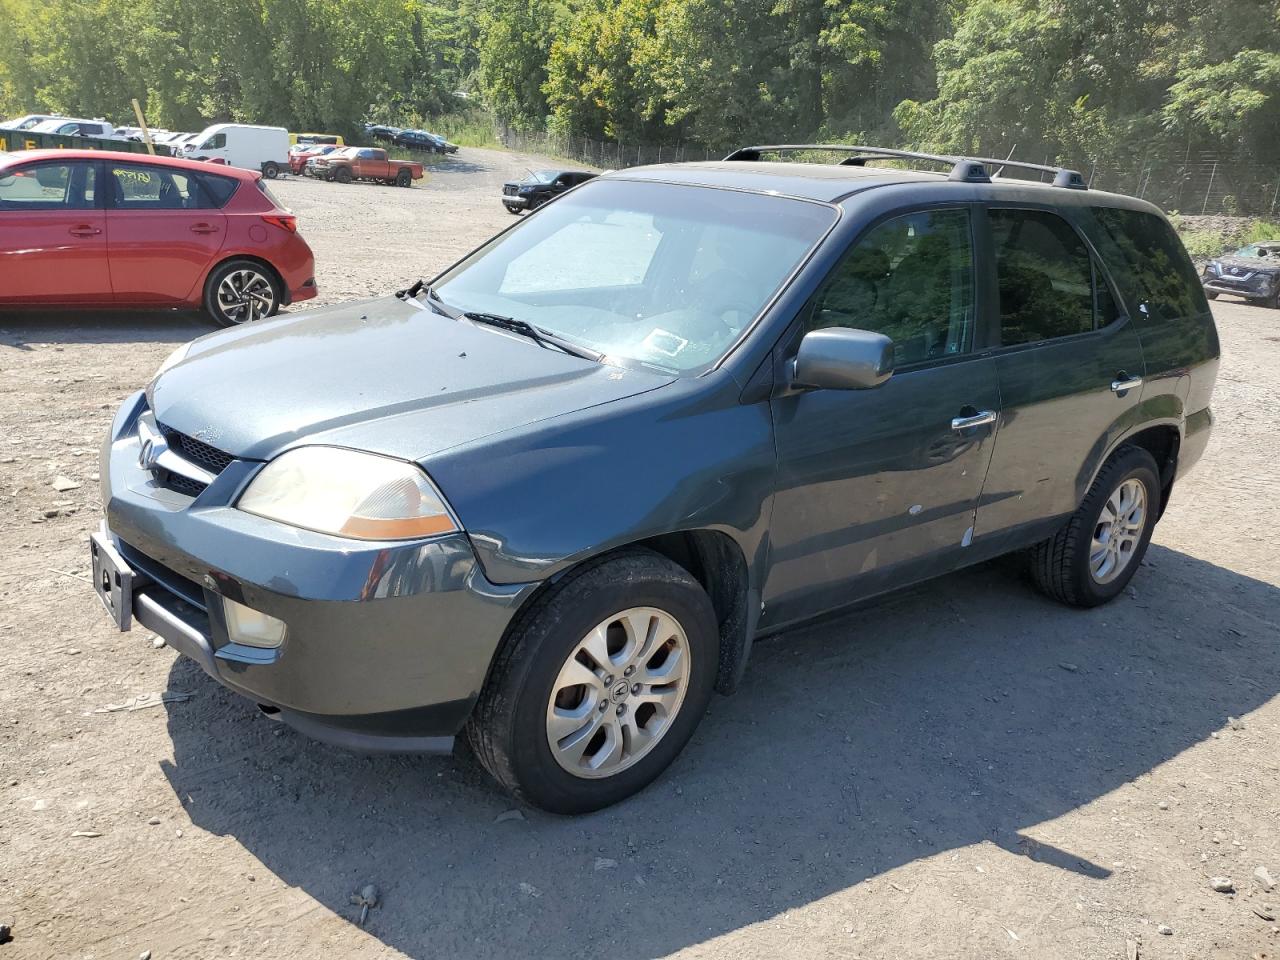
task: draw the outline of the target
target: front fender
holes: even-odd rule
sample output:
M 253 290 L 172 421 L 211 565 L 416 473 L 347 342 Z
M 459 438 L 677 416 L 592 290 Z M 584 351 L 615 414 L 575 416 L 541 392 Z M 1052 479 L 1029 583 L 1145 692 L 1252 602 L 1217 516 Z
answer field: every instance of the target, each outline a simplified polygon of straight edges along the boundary
M 660 534 L 697 529 L 714 529 L 734 539 L 747 561 L 753 587 L 764 562 L 765 537 L 775 475 L 775 455 L 767 403 L 740 404 L 740 388 L 727 374 L 712 377 L 679 381 L 668 388 L 605 404 L 449 450 L 430 458 L 424 465 L 444 493 L 470 537 L 482 569 L 491 582 L 505 584 L 544 580 L 592 556 Z

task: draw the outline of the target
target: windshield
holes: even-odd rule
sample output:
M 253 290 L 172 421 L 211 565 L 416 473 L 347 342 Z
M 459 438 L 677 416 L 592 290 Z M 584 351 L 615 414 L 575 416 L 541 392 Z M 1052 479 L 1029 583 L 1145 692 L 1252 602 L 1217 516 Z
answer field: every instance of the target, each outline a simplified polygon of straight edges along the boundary
M 535 183 L 550 183 L 559 175 L 559 171 L 543 170 L 545 171 L 530 171 L 528 176 L 522 182 Z
M 835 221 L 835 211 L 826 205 L 756 194 L 699 187 L 597 179 L 555 201 L 448 272 L 432 288 L 449 308 L 513 317 L 603 353 L 609 359 L 624 359 L 684 374 L 695 374 L 715 363 L 755 319 L 770 298 Z
M 1280 259 L 1280 246 L 1272 244 L 1265 244 L 1253 243 L 1238 250 L 1235 255 L 1240 258 L 1261 259 Z

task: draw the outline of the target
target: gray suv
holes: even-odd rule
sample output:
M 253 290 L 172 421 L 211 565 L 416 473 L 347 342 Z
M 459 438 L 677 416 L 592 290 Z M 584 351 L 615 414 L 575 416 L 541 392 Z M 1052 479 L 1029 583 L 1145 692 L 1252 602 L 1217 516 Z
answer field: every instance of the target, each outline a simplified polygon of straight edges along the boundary
M 565 814 L 601 808 L 641 789 L 669 765 L 692 735 L 713 694 L 739 685 L 754 639 L 939 574 L 1021 550 L 1036 584 L 1054 599 L 1085 608 L 1113 599 L 1133 576 L 1174 486 L 1205 450 L 1220 346 L 1198 275 L 1165 218 L 1147 202 L 1088 190 L 1074 171 L 1035 167 L 1045 182 L 1000 178 L 992 161 L 843 146 L 744 148 L 723 161 L 631 169 L 587 181 L 502 233 L 434 279 L 380 300 L 324 309 L 219 332 L 179 349 L 117 413 L 101 454 L 105 522 L 91 540 L 96 587 L 121 630 L 136 620 L 270 716 L 315 737 L 357 749 L 445 752 L 461 734 L 499 783 L 530 803 Z M 875 165 L 886 157 L 942 167 L 941 173 Z M 785 160 L 821 148 L 817 163 Z

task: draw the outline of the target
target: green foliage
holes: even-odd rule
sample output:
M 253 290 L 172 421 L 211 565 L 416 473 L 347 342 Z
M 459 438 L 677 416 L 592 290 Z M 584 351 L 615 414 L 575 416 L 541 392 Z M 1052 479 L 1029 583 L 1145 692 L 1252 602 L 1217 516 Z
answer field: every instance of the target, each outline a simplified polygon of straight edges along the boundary
M 552 0 L 0 0 L 0 34 L 7 42 L 0 64 L 0 110 L 9 115 L 39 110 L 128 120 L 132 96 L 140 99 L 152 124 L 191 130 L 216 120 L 240 120 L 353 135 L 362 120 L 427 126 L 463 143 L 490 143 L 493 127 L 476 104 L 506 126 L 567 136 L 650 144 L 694 143 L 718 150 L 749 141 L 860 140 L 990 154 L 1133 168 L 1159 163 L 1164 170 L 1204 151 L 1274 166 L 1280 144 L 1280 12 L 1274 0 L 1231 0 L 1217 7 L 1190 0 L 1054 0 Z M 1242 206 L 1255 205 L 1259 189 L 1247 182 L 1229 187 Z
M 1225 228 L 1219 225 L 1203 227 L 1193 225 L 1196 218 L 1185 218 L 1175 214 L 1170 217 L 1189 254 L 1196 260 L 1209 259 L 1227 254 L 1251 243 L 1280 240 L 1280 223 L 1260 219 L 1242 220 Z M 1211 222 L 1221 224 L 1219 218 L 1211 218 Z
M 474 18 L 466 17 L 467 7 L 424 0 L 245 0 L 64 0 L 52 5 L 29 0 L 0 0 L 0 33 L 10 41 L 0 63 L 0 104 L 7 114 L 40 111 L 113 118 L 118 124 L 132 122 L 131 97 L 141 100 L 150 124 L 178 129 L 200 129 L 205 123 L 225 120 L 285 125 L 293 129 L 355 134 L 363 120 L 404 111 L 441 112 L 455 105 L 451 92 L 477 66 Z

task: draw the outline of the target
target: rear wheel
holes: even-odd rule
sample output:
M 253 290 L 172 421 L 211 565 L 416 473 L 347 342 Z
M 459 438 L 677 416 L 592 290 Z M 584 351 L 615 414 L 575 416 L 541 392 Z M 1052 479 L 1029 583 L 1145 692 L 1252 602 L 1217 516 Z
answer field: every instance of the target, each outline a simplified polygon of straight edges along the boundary
M 1145 449 L 1128 445 L 1118 450 L 1101 470 L 1076 512 L 1056 535 L 1031 548 L 1031 573 L 1038 587 L 1049 596 L 1072 606 L 1091 607 L 1107 602 L 1122 592 L 1140 565 L 1159 514 L 1162 494 L 1156 462 Z
M 410 170 L 406 169 L 401 169 L 397 174 L 395 180 L 396 185 L 403 188 L 408 188 L 412 186 L 412 175 Z
M 351 170 L 346 167 L 339 167 L 333 175 L 333 179 L 342 184 L 348 184 L 352 182 L 353 176 Z
M 207 313 L 220 325 L 228 327 L 266 318 L 278 312 L 282 298 L 279 284 L 271 271 L 262 265 L 251 260 L 237 259 L 223 264 L 212 271 L 205 284 L 204 305 Z
M 274 162 L 269 161 L 263 165 L 262 170 L 263 175 L 266 179 L 273 180 L 279 176 L 280 172 L 280 168 L 278 164 Z
M 690 738 L 710 700 L 717 666 L 719 641 L 716 617 L 707 594 L 685 570 L 655 552 L 636 550 L 585 567 L 554 586 L 514 623 L 468 725 L 468 738 L 485 768 L 508 790 L 529 803 L 555 813 L 581 813 L 608 806 L 642 789 L 670 764 Z

